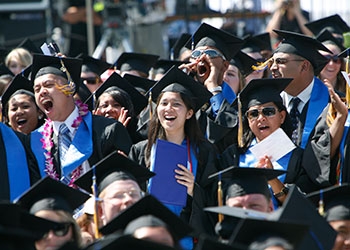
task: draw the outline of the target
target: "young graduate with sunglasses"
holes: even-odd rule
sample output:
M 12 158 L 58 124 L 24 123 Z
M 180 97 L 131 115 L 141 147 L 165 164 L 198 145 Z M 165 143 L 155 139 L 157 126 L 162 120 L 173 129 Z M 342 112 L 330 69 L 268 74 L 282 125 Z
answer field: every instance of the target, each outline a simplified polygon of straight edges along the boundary
M 283 104 L 280 93 L 293 79 L 285 78 L 280 79 L 254 79 L 244 88 L 240 94 L 239 99 L 242 105 L 242 114 L 243 134 L 241 147 L 237 149 L 235 145 L 229 147 L 222 155 L 222 162 L 225 167 L 232 164 L 241 167 L 255 167 L 270 168 L 282 170 L 286 170 L 287 174 L 269 181 L 271 187 L 275 197 L 275 201 L 283 202 L 286 197 L 287 190 L 283 184 L 296 184 L 302 190 L 313 188 L 313 184 L 306 175 L 301 163 L 303 152 L 301 148 L 297 147 L 292 151 L 282 157 L 272 164 L 268 155 L 266 155 L 257 160 L 250 150 L 251 147 L 259 143 L 269 136 L 278 129 L 281 128 L 290 138 L 293 130 L 291 123 L 291 119 Z

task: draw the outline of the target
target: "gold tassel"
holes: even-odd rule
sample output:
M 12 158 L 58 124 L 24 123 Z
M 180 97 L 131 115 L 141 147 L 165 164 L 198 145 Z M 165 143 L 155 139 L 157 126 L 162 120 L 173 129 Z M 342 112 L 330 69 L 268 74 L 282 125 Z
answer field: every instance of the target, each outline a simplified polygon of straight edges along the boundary
M 321 216 L 324 216 L 325 212 L 324 214 L 324 207 L 323 194 L 323 190 L 320 190 L 320 197 L 318 211 Z
M 240 95 L 238 95 L 238 116 L 239 120 L 238 129 L 238 146 L 242 148 L 243 146 L 243 122 L 242 118 L 243 120 L 242 113 L 242 106 L 240 98 Z
M 152 106 L 152 92 L 150 89 L 149 94 L 148 103 L 149 107 L 150 121 L 152 118 L 153 113 Z
M 72 95 L 74 94 L 76 85 L 75 84 L 71 77 L 70 73 L 69 72 L 65 66 L 63 60 L 60 58 L 61 67 L 60 70 L 65 73 L 67 77 L 68 83 L 67 85 L 60 85 L 56 84 L 56 87 L 67 96 Z
M 349 110 L 350 106 L 350 89 L 349 85 L 350 83 L 346 83 L 346 104 Z M 349 54 L 348 54 L 346 58 L 346 73 L 349 74 L 349 61 L 350 59 Z M 347 53 L 349 53 L 349 51 L 348 49 Z
M 273 59 L 271 58 L 270 58 L 264 62 L 258 62 L 257 65 L 252 65 L 252 69 L 255 71 L 262 71 L 266 69 L 268 66 L 269 68 L 269 64 L 272 63 Z
M 223 206 L 223 195 L 222 186 L 221 177 L 219 177 L 218 188 L 217 192 L 218 194 L 218 206 Z M 224 218 L 223 214 L 220 214 L 219 212 L 218 217 L 218 222 L 222 222 Z

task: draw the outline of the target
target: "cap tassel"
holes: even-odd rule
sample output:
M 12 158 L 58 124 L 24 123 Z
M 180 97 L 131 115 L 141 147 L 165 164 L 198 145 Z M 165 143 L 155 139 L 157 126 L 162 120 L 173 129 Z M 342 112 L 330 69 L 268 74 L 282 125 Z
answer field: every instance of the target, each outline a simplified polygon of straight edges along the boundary
M 56 84 L 56 87 L 67 96 L 72 95 L 74 94 L 76 85 L 75 84 L 71 77 L 70 73 L 69 72 L 65 66 L 63 60 L 60 58 L 61 67 L 60 70 L 65 73 L 67 77 L 68 83 L 67 85 L 60 85 Z
M 223 193 L 222 189 L 221 174 L 219 174 L 218 188 L 217 192 L 218 198 L 218 206 L 223 206 Z M 219 212 L 218 217 L 218 222 L 222 222 L 224 218 L 223 214 L 220 214 Z
M 150 90 L 149 93 L 148 104 L 149 108 L 150 120 L 151 120 L 153 115 L 152 104 L 152 90 Z
M 348 108 L 349 110 L 350 108 L 350 87 L 349 85 L 350 83 L 346 83 L 346 104 Z M 349 50 L 347 50 L 346 65 L 346 73 L 349 74 L 349 60 L 350 62 Z
M 99 239 L 101 236 L 100 232 L 99 231 L 99 212 L 98 205 L 99 207 L 98 201 L 99 203 L 98 194 L 98 190 L 96 180 L 96 167 L 94 166 L 91 168 L 93 169 L 92 182 L 92 188 L 94 199 L 94 215 L 95 231 L 95 239 Z
M 238 131 L 238 146 L 242 148 L 243 146 L 243 122 L 242 118 L 243 120 L 242 113 L 242 106 L 240 98 L 240 95 L 238 95 L 238 116 L 239 120 Z
M 258 62 L 257 65 L 252 65 L 252 69 L 255 71 L 262 71 L 266 69 L 272 61 L 274 59 L 270 58 L 264 62 Z
M 324 207 L 323 194 L 323 190 L 320 190 L 320 197 L 318 211 L 321 216 L 324 216 Z

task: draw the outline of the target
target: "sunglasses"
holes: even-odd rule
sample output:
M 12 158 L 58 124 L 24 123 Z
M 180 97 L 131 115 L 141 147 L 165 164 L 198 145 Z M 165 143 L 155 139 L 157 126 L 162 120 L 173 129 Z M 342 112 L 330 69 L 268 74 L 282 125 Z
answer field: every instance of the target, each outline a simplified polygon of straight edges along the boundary
M 98 84 L 100 82 L 100 78 L 98 77 L 92 77 L 88 78 L 82 78 L 83 83 L 84 81 L 88 84 Z
M 249 110 L 246 112 L 246 117 L 251 120 L 257 119 L 259 115 L 262 115 L 266 117 L 271 117 L 275 115 L 277 110 L 275 107 L 265 107 L 261 109 L 257 109 Z
M 56 236 L 59 237 L 63 237 L 68 234 L 70 227 L 74 224 L 72 223 L 64 223 L 60 224 L 57 228 L 49 230 Z M 48 231 L 46 234 L 44 234 L 43 238 L 47 238 L 49 233 Z
M 211 58 L 221 57 L 224 60 L 226 60 L 225 56 L 218 51 L 213 49 L 208 49 L 206 50 L 196 50 L 192 51 L 191 56 L 191 57 L 195 59 L 199 58 L 202 54 L 206 54 L 207 55 Z
M 341 57 L 340 59 L 337 55 L 331 56 L 333 55 L 325 55 L 324 57 L 328 59 L 329 62 L 332 61 L 335 63 L 341 63 Z

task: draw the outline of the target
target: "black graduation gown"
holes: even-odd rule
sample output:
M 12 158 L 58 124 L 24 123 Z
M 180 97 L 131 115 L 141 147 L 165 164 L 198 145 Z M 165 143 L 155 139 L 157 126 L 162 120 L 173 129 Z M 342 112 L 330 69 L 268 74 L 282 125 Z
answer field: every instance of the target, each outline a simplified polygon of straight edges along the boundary
M 302 191 L 307 193 L 312 191 L 317 190 L 317 185 L 313 183 L 313 182 L 306 172 L 305 168 L 302 164 L 303 159 L 304 155 L 303 152 L 303 148 L 298 147 L 293 150 L 288 164 L 286 177 L 285 178 L 284 183 L 289 184 L 294 184 L 298 186 Z M 238 168 L 239 162 L 239 157 L 240 153 L 236 145 L 232 145 L 225 150 L 222 154 L 220 158 L 220 164 L 222 168 L 226 168 L 230 166 L 237 166 Z
M 200 110 L 196 113 L 196 117 L 200 126 L 201 130 L 209 142 L 213 143 L 217 148 L 220 154 L 229 146 L 233 144 L 237 143 L 238 122 L 237 107 L 235 101 L 231 106 L 225 99 L 220 107 L 216 117 L 212 117 L 211 111 L 211 107 L 206 110 L 207 111 Z
M 187 196 L 187 204 L 183 209 L 180 216 L 194 228 L 196 232 L 209 234 L 214 236 L 215 234 L 214 228 L 217 220 L 216 216 L 211 213 L 207 213 L 203 211 L 203 208 L 211 206 L 217 206 L 217 194 L 216 189 L 217 187 L 216 180 L 212 179 L 208 179 L 208 176 L 218 171 L 217 165 L 218 165 L 215 147 L 206 140 L 199 145 L 199 151 L 197 171 L 195 178 L 194 192 L 193 197 Z M 145 159 L 145 152 L 147 144 L 147 139 L 132 146 L 128 157 L 137 162 L 142 166 L 146 166 Z

